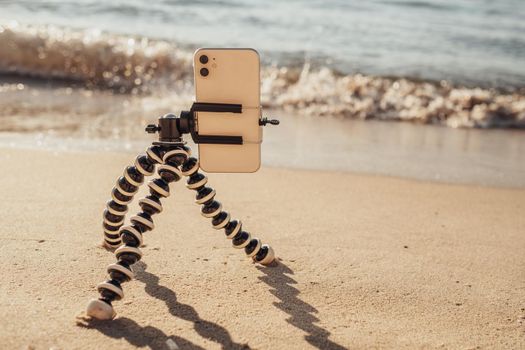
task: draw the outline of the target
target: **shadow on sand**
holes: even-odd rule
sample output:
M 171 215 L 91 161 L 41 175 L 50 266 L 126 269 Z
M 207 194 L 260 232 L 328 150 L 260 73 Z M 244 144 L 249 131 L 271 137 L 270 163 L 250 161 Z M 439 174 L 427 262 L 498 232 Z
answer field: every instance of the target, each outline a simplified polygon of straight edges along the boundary
M 269 291 L 280 300 L 273 304 L 278 308 L 291 316 L 286 321 L 295 327 L 307 333 L 304 339 L 311 345 L 319 349 L 346 349 L 346 348 L 328 339 L 330 332 L 315 324 L 319 319 L 312 314 L 318 311 L 311 305 L 298 298 L 300 291 L 291 285 L 298 283 L 289 276 L 294 274 L 290 268 L 281 262 L 280 262 L 269 268 L 257 266 L 260 271 L 266 275 L 259 277 L 259 279 L 274 289 Z
M 143 327 L 139 325 L 134 321 L 128 318 L 120 317 L 111 321 L 101 321 L 93 319 L 82 323 L 77 321 L 78 326 L 89 329 L 95 329 L 107 336 L 116 339 L 124 339 L 130 344 L 137 347 L 148 347 L 153 350 L 172 350 L 167 342 L 171 339 L 176 344 L 179 349 L 203 349 L 203 348 L 183 338 L 176 336 L 167 336 L 164 332 L 157 328 L 150 326 Z
M 293 271 L 281 262 L 271 267 L 257 267 L 264 275 L 258 278 L 271 287 L 270 292 L 280 300 L 273 305 L 291 316 L 287 322 L 306 333 L 305 340 L 313 346 L 319 349 L 347 349 L 329 339 L 330 332 L 315 324 L 319 319 L 312 314 L 318 311 L 311 305 L 298 298 L 300 291 L 291 285 L 298 283 L 289 275 L 293 275 Z M 146 271 L 147 265 L 141 261 L 134 266 L 135 278 L 145 284 L 145 291 L 150 295 L 166 304 L 170 313 L 174 316 L 193 323 L 194 330 L 202 337 L 217 343 L 221 345 L 223 349 L 251 349 L 247 344 L 240 344 L 233 341 L 228 331 L 218 324 L 202 319 L 192 306 L 178 302 L 175 292 L 168 288 L 159 284 L 159 277 Z M 174 335 L 168 336 L 160 329 L 150 326 L 142 327 L 132 320 L 124 317 L 120 317 L 111 321 L 99 321 L 93 319 L 83 323 L 78 323 L 79 326 L 90 329 L 95 329 L 112 338 L 119 339 L 124 338 L 132 345 L 139 347 L 149 346 L 153 350 L 159 350 L 170 349 L 167 342 L 171 339 L 180 349 L 203 349 L 186 339 Z
M 197 312 L 192 306 L 178 302 L 175 292 L 168 288 L 159 284 L 159 277 L 146 271 L 147 266 L 144 262 L 139 262 L 134 265 L 135 278 L 145 284 L 145 291 L 151 296 L 164 302 L 168 308 L 168 311 L 174 316 L 193 323 L 194 330 L 202 337 L 217 343 L 221 345 L 223 349 L 251 349 L 247 344 L 235 343 L 226 329 L 215 323 L 200 318 Z M 91 329 L 95 329 L 108 336 L 117 339 L 124 338 L 132 345 L 139 347 L 149 346 L 153 350 L 170 349 L 167 343 L 170 339 L 175 342 L 179 349 L 203 349 L 203 348 L 183 338 L 176 336 L 168 336 L 160 329 L 150 326 L 142 327 L 132 320 L 127 318 L 120 317 L 111 321 L 102 321 L 91 319 L 84 322 L 77 322 L 78 326 Z
M 159 277 L 146 271 L 147 264 L 140 262 L 134 266 L 135 278 L 145 284 L 145 290 L 149 295 L 162 301 L 166 304 L 170 313 L 174 316 L 193 323 L 194 330 L 202 337 L 218 343 L 225 349 L 251 349 L 247 344 L 235 343 L 226 329 L 215 323 L 201 319 L 197 312 L 192 306 L 178 302 L 175 292 L 168 288 L 159 284 Z

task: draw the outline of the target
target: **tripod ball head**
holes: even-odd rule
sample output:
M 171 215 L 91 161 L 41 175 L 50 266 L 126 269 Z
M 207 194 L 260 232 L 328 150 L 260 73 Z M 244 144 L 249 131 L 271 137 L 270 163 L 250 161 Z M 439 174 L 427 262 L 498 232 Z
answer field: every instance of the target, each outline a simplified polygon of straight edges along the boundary
M 150 124 L 144 129 L 148 133 L 159 133 L 159 141 L 164 142 L 177 142 L 181 141 L 182 134 L 188 132 L 185 126 L 185 122 L 181 123 L 181 119 L 173 114 L 166 114 L 158 119 L 158 125 L 154 124 Z

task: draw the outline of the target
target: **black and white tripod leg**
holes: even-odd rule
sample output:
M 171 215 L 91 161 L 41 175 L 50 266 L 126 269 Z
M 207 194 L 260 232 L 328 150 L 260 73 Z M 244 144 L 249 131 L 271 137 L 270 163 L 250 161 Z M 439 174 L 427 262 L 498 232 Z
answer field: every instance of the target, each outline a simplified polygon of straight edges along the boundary
M 128 206 L 132 201 L 134 196 L 144 181 L 144 177 L 153 175 L 155 169 L 155 165 L 162 162 L 162 148 L 158 146 L 153 146 L 147 149 L 146 155 L 138 155 L 133 166 L 128 166 L 124 171 L 123 175 L 118 179 L 116 184 L 111 193 L 112 199 L 107 202 L 105 210 L 103 214 L 104 246 L 109 249 L 114 249 L 122 244 L 119 231 L 123 224 L 128 210 Z
M 87 307 L 87 315 L 97 319 L 110 319 L 114 318 L 115 314 L 112 304 L 113 301 L 122 299 L 125 296 L 121 285 L 125 282 L 130 281 L 133 277 L 132 265 L 142 258 L 142 254 L 140 247 L 143 242 L 143 234 L 148 231 L 152 230 L 154 227 L 152 216 L 162 211 L 162 205 L 160 199 L 169 196 L 169 183 L 180 179 L 177 173 L 173 174 L 172 169 L 166 167 L 164 163 L 158 170 L 159 178 L 155 178 L 147 183 L 151 194 L 138 201 L 142 211 L 130 219 L 132 225 L 121 227 L 119 231 L 119 237 L 123 244 L 115 250 L 115 254 L 117 262 L 108 266 L 107 271 L 109 275 L 109 279 L 99 284 L 97 288 L 100 294 L 100 298 L 91 300 Z
M 212 225 L 215 230 L 224 229 L 227 238 L 232 240 L 233 247 L 240 249 L 244 248 L 246 255 L 254 260 L 252 261 L 265 265 L 270 265 L 275 259 L 275 254 L 272 248 L 267 244 L 263 244 L 259 238 L 253 237 L 247 232 L 242 229 L 242 223 L 237 220 L 231 220 L 230 214 L 222 209 L 222 204 L 214 199 L 216 194 L 214 189 L 206 186 L 208 180 L 206 176 L 199 172 L 199 164 L 196 158 L 190 157 L 183 165 L 181 169 L 183 175 L 188 177 L 187 188 L 197 191 L 195 203 L 202 205 L 201 212 L 203 216 L 212 220 Z

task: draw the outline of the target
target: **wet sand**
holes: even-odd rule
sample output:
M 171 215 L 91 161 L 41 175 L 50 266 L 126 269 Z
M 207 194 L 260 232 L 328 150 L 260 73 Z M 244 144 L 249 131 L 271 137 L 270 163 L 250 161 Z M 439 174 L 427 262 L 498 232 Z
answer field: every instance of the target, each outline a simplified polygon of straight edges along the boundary
M 134 156 L 129 153 L 23 150 L 2 147 L 0 154 L 3 173 L 0 189 L 3 199 L 0 262 L 3 268 L 0 290 L 0 348 L 25 349 L 118 349 L 141 348 L 161 349 L 180 348 L 328 349 L 351 348 L 521 348 L 525 346 L 525 311 L 523 301 L 525 282 L 524 190 L 445 184 L 348 173 L 337 171 L 289 170 L 266 167 L 252 175 L 211 175 L 209 184 L 217 189 L 218 198 L 234 216 L 242 219 L 247 229 L 274 247 L 281 261 L 277 267 L 263 269 L 250 263 L 240 251 L 235 251 L 223 234 L 213 230 L 193 202 L 193 194 L 180 183 L 172 185 L 172 196 L 165 201 L 165 211 L 155 219 L 156 229 L 145 236 L 144 260 L 136 269 L 136 279 L 124 285 L 125 299 L 115 303 L 118 318 L 111 322 L 80 322 L 76 319 L 90 298 L 96 296 L 95 285 L 104 279 L 105 268 L 115 257 L 97 245 L 101 242 L 101 214 L 115 180 Z
M 274 167 L 336 171 L 345 171 L 460 184 L 469 184 L 516 188 L 525 188 L 525 130 L 452 129 L 439 126 L 392 122 L 368 121 L 323 117 L 311 117 L 279 111 L 265 110 L 264 115 L 280 119 L 281 123 L 278 127 L 272 126 L 265 128 L 262 149 L 263 165 Z M 138 153 L 145 150 L 154 137 L 144 132 L 144 125 L 156 122 L 156 117 L 171 109 L 165 105 L 145 118 L 135 115 L 120 115 L 118 111 L 100 115 L 98 120 L 87 116 L 71 116 L 67 121 L 56 117 L 21 118 L 13 117 L 13 124 L 28 126 L 26 132 L 0 132 L 0 147 L 56 150 L 61 151 L 109 151 Z M 36 133 L 38 127 L 49 130 Z M 51 120 L 55 125 L 48 125 Z

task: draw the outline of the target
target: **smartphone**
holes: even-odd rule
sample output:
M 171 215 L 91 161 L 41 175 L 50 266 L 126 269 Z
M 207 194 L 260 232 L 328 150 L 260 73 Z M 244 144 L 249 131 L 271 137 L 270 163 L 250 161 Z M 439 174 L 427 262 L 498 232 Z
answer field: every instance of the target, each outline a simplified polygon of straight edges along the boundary
M 254 49 L 242 48 L 237 49 L 229 48 L 200 48 L 195 52 L 193 62 L 194 68 L 195 102 L 214 103 L 242 104 L 242 113 L 218 112 L 196 112 L 196 127 L 199 135 L 241 136 L 243 141 L 242 145 L 221 144 L 199 144 L 198 148 L 200 167 L 206 172 L 217 172 L 234 173 L 255 172 L 260 168 L 261 158 L 262 128 L 258 123 L 261 115 L 260 98 L 260 63 L 259 54 Z

